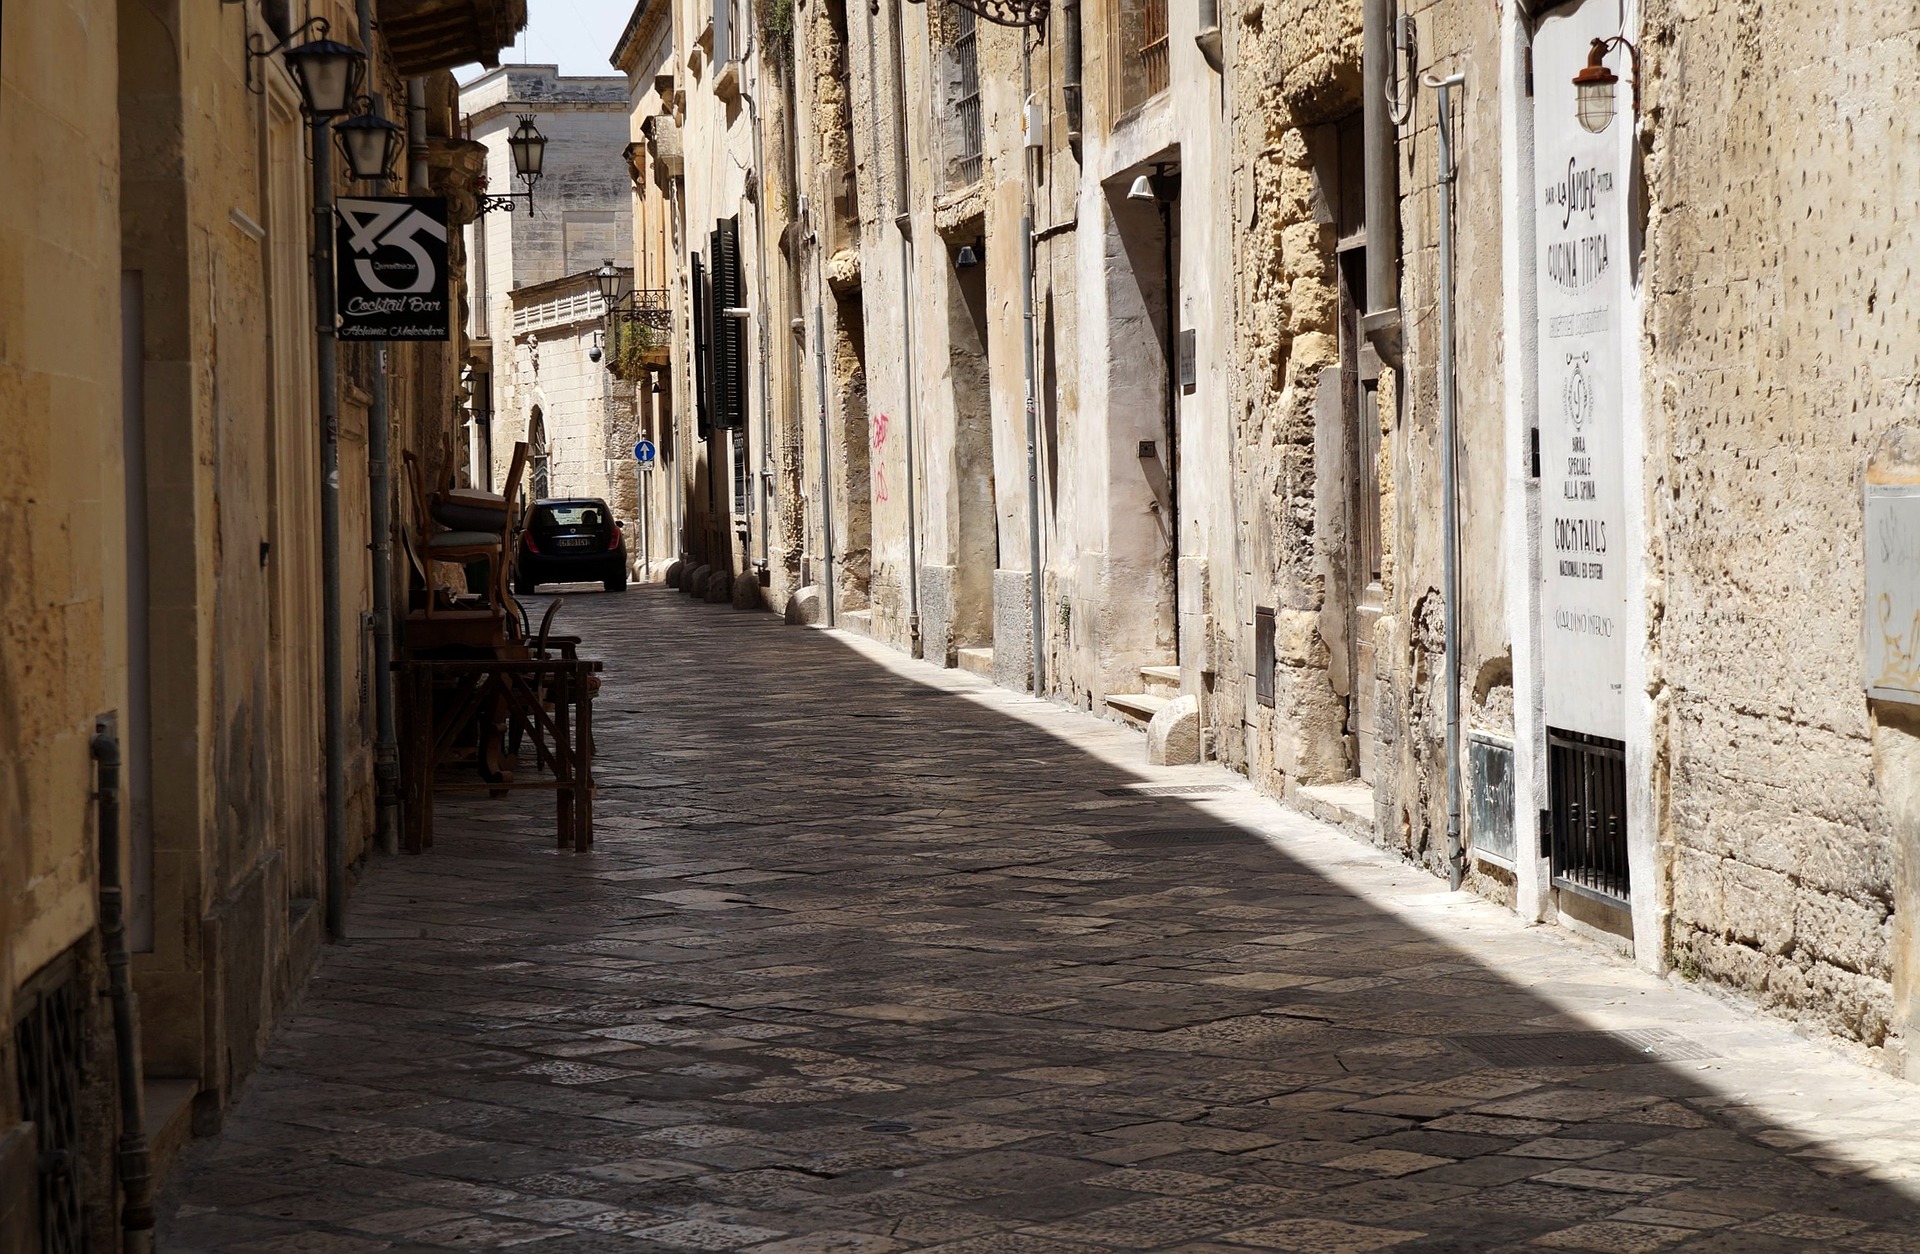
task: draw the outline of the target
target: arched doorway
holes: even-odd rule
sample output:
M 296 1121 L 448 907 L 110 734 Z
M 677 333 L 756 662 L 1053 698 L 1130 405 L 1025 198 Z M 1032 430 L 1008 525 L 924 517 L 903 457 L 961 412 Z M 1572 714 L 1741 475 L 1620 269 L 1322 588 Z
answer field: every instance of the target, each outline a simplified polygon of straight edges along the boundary
M 527 438 L 530 492 L 534 500 L 550 497 L 549 449 L 541 409 L 535 406 L 529 421 Z

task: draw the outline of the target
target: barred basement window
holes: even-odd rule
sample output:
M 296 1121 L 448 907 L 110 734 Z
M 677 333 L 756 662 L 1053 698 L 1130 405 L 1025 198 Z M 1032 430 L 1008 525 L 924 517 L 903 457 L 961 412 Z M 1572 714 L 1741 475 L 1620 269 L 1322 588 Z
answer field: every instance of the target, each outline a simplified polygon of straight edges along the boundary
M 80 1100 L 84 1078 L 84 1003 L 73 975 L 74 963 L 61 958 L 21 989 L 21 1016 L 13 1029 L 18 1067 L 17 1080 L 24 1118 L 35 1125 L 39 1166 L 39 1211 L 43 1254 L 82 1254 L 90 1248 L 84 1213 L 83 1149 L 80 1132 Z
M 983 143 L 976 15 L 968 9 L 957 5 L 950 8 L 955 25 L 951 50 L 959 74 L 954 106 L 959 125 L 959 149 L 953 168 L 953 186 L 964 186 L 979 180 L 982 175 Z

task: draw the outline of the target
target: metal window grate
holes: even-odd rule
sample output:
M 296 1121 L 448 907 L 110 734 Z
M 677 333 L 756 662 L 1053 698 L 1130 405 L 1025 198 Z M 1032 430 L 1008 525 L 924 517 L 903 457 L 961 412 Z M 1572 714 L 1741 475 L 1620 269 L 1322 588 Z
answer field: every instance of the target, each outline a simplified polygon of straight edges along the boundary
M 744 429 L 736 429 L 730 433 L 732 472 L 732 513 L 738 517 L 745 517 L 750 513 L 751 501 L 751 485 L 746 433 Z
M 1548 735 L 1551 869 L 1553 886 L 1617 905 L 1630 900 L 1625 789 L 1624 744 L 1620 741 L 1550 728 Z
M 1144 97 L 1150 98 L 1167 89 L 1169 82 L 1170 57 L 1168 14 L 1168 0 L 1145 0 L 1142 13 L 1142 45 L 1139 51 L 1141 62 Z
M 84 1211 L 83 1157 L 80 1132 L 80 1099 L 84 1076 L 84 1005 L 68 966 L 66 974 L 30 997 L 30 1005 L 13 1030 L 18 1066 L 18 1084 L 24 1117 L 35 1125 L 39 1166 L 39 1204 L 43 1254 L 82 1254 L 90 1249 Z
M 978 64 L 977 19 L 972 10 L 956 5 L 952 9 L 956 27 L 952 47 L 960 78 L 955 104 L 960 126 L 960 150 L 954 168 L 956 185 L 964 186 L 980 179 L 982 174 L 983 148 L 980 82 Z
M 1262 607 L 1254 610 L 1255 642 L 1255 694 L 1258 705 L 1272 708 L 1275 704 L 1276 654 L 1276 613 L 1274 609 Z

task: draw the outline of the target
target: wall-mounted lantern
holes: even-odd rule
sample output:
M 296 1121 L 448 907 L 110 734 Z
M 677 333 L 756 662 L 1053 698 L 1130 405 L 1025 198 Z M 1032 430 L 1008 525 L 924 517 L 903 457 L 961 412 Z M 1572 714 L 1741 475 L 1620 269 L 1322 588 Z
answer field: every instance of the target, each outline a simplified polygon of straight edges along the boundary
M 1607 129 L 1616 114 L 1615 95 L 1618 77 L 1605 63 L 1606 56 L 1616 45 L 1628 51 L 1631 61 L 1632 102 L 1635 118 L 1639 112 L 1639 54 L 1637 48 L 1623 36 L 1592 40 L 1587 64 L 1572 79 L 1576 90 L 1576 115 L 1581 127 L 1596 135 Z
M 512 212 L 516 201 L 525 199 L 530 217 L 534 214 L 533 189 L 542 176 L 546 139 L 534 124 L 535 114 L 518 115 L 519 126 L 509 135 L 508 144 L 516 174 L 526 186 L 525 192 L 480 196 L 478 215 L 501 210 Z

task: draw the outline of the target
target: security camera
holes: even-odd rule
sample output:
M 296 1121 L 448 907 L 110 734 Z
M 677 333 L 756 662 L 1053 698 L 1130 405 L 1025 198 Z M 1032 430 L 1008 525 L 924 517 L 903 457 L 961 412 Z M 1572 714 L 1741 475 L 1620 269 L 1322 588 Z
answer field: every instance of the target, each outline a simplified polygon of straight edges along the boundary
M 602 349 L 596 344 L 589 348 L 589 360 L 597 364 L 602 358 Z

